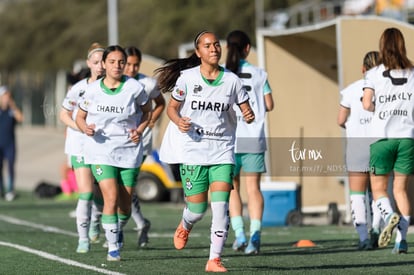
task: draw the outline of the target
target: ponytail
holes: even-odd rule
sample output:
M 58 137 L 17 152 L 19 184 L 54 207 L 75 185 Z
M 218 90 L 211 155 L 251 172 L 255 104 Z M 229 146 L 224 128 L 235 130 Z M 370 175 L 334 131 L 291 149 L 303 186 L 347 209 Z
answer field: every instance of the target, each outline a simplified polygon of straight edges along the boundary
M 158 87 L 162 93 L 171 92 L 174 87 L 177 80 L 180 75 L 181 71 L 187 69 L 197 66 L 201 64 L 201 62 L 197 55 L 194 52 L 192 55 L 186 58 L 171 59 L 165 62 L 163 66 L 158 68 L 154 71 L 158 81 Z

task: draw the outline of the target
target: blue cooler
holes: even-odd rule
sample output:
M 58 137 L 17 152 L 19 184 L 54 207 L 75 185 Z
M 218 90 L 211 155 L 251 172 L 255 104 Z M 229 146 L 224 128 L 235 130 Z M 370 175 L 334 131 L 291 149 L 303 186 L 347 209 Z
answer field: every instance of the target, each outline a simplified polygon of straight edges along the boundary
M 301 189 L 299 184 L 295 182 L 261 182 L 261 188 L 264 199 L 264 209 L 262 222 L 262 226 L 274 226 L 297 225 L 302 225 L 301 200 Z

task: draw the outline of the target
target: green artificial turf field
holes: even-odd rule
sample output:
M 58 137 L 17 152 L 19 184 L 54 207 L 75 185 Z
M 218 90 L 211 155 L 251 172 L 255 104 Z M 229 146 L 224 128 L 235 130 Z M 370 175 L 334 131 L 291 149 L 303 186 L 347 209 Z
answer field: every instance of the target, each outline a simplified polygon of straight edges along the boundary
M 135 225 L 133 221 L 129 222 L 124 231 L 124 246 L 121 252 L 122 262 L 106 262 L 106 249 L 102 247 L 104 240 L 103 233 L 99 244 L 93 244 L 88 254 L 76 254 L 77 238 L 75 220 L 68 215 L 75 209 L 76 201 L 56 201 L 52 199 L 38 199 L 27 193 L 23 193 L 13 202 L 0 201 L 0 274 L 203 274 L 209 252 L 211 211 L 207 212 L 206 216 L 193 228 L 186 248 L 179 251 L 174 249 L 172 241 L 173 234 L 181 216 L 183 205 L 168 203 L 150 203 L 142 204 L 143 213 L 152 223 L 149 246 L 144 249 L 137 248 Z M 224 264 L 230 273 L 241 274 L 413 274 L 414 258 L 410 250 L 414 241 L 412 234 L 408 234 L 409 253 L 405 255 L 391 255 L 391 247 L 370 251 L 356 251 L 357 235 L 352 226 L 320 225 L 306 225 L 298 227 L 263 227 L 261 253 L 256 256 L 247 256 L 240 252 L 233 252 L 230 246 L 235 236 L 230 232 L 222 258 Z M 317 246 L 302 248 L 293 246 L 299 240 L 312 240 Z

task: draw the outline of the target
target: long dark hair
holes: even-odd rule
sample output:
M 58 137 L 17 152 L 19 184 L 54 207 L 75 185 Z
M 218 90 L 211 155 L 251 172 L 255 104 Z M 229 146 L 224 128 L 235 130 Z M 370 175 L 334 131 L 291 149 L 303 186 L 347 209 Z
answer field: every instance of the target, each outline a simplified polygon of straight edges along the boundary
M 252 44 L 248 36 L 244 31 L 237 30 L 230 32 L 227 36 L 227 49 L 228 49 L 226 61 L 226 68 L 237 74 L 239 69 L 240 59 L 246 58 L 246 54 L 245 54 L 244 50 L 247 46 Z
M 197 66 L 201 64 L 200 58 L 195 53 L 186 58 L 182 58 L 172 59 L 165 62 L 163 66 L 158 68 L 154 71 L 157 78 L 160 91 L 164 93 L 169 92 L 174 88 L 176 81 L 180 75 L 180 71 L 187 69 Z M 195 36 L 194 43 L 195 48 L 197 49 L 201 36 L 207 33 L 213 33 L 205 30 L 200 32 Z
M 133 46 L 129 46 L 131 47 L 127 47 L 126 46 L 125 51 L 128 57 L 131 56 L 137 56 L 139 60 L 140 64 L 142 59 L 142 54 L 140 50 L 137 48 Z
M 117 45 L 110 45 L 112 46 L 108 46 L 103 53 L 102 60 L 102 62 L 105 62 L 107 57 L 109 54 L 109 53 L 117 51 L 121 52 L 126 62 L 127 56 L 125 51 L 121 46 Z
M 388 28 L 381 34 L 379 49 L 380 47 L 380 59 L 386 68 L 391 69 L 404 69 L 413 67 L 412 62 L 407 58 L 405 43 L 403 35 L 399 29 L 395 28 Z

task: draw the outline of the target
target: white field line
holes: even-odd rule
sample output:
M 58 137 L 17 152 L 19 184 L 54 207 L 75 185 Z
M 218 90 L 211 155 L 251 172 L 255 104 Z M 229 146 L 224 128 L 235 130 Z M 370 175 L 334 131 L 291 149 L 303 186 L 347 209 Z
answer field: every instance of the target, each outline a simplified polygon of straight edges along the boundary
M 105 274 L 116 275 L 125 275 L 125 274 L 117 272 L 111 271 L 93 266 L 80 263 L 75 261 L 62 258 L 55 255 L 23 246 L 10 243 L 6 242 L 1 242 L 0 240 L 0 245 L 9 247 L 17 249 L 26 252 L 51 260 L 63 263 L 67 265 L 79 267 L 85 269 L 94 271 Z
M 4 215 L 0 215 L 0 220 L 13 224 L 18 225 L 39 229 L 43 231 L 66 235 L 74 237 L 78 237 L 77 233 L 60 229 L 55 227 L 34 223 Z M 173 237 L 174 233 L 161 234 L 157 233 L 151 233 L 150 232 L 149 237 L 164 238 L 171 238 Z M 199 237 L 202 235 L 199 233 L 191 233 L 191 237 Z
M 70 231 L 62 230 L 58 228 L 40 224 L 38 224 L 7 216 L 3 215 L 0 215 L 0 220 L 2 220 L 9 223 L 19 225 L 30 227 L 42 230 L 42 231 L 49 232 L 66 235 L 75 237 L 79 236 L 75 233 Z
M 47 253 L 42 251 L 19 245 L 11 243 L 5 242 L 0 241 L 0 245 L 14 248 L 30 253 L 37 255 L 44 258 L 60 262 L 68 265 L 75 266 L 86 269 L 91 270 L 105 274 L 116 275 L 125 275 L 125 274 L 117 272 L 107 270 L 84 264 L 71 260 L 62 258 L 52 254 Z M 35 228 L 41 230 L 45 232 L 49 232 L 66 235 L 74 237 L 79 236 L 75 233 L 70 231 L 62 230 L 58 228 L 35 223 L 15 218 L 0 214 L 0 220 L 11 224 L 20 225 L 28 227 Z M 150 237 L 167 238 L 172 238 L 174 234 L 162 234 L 154 233 L 149 235 Z M 199 237 L 202 235 L 198 233 L 195 233 L 190 235 L 193 237 Z

